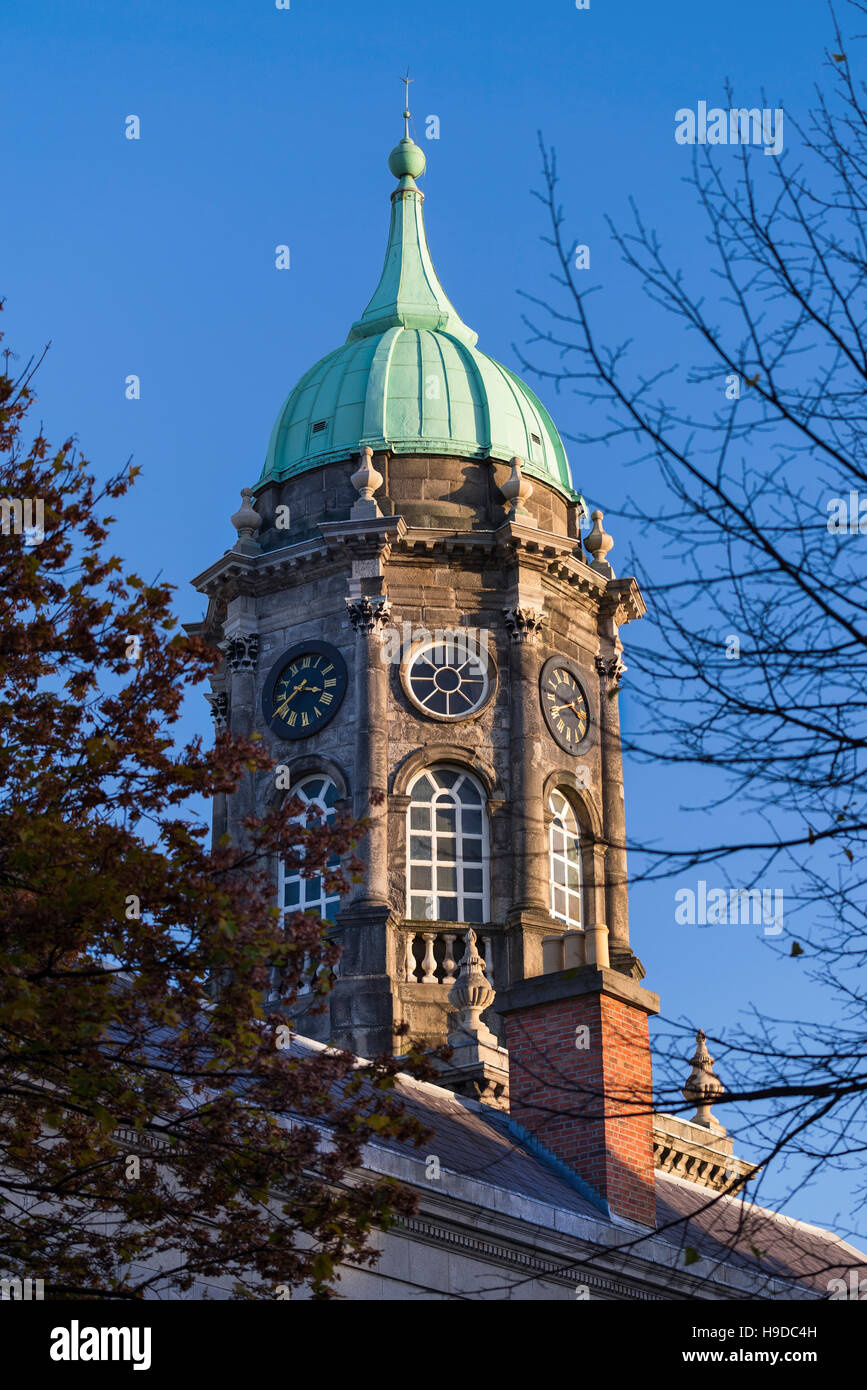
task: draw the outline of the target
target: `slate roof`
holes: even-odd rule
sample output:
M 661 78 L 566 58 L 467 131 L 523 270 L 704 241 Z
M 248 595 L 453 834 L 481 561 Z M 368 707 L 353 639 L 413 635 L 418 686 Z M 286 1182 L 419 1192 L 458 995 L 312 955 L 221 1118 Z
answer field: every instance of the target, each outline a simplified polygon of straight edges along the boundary
M 684 1254 L 676 1265 L 687 1270 L 695 1263 L 692 1252 L 703 1261 L 698 1277 L 713 1278 L 714 1270 L 726 1265 L 755 1275 L 757 1271 L 771 1281 L 787 1283 L 828 1298 L 828 1281 L 857 1268 L 859 1278 L 867 1278 L 867 1256 L 829 1231 L 787 1217 L 738 1197 L 719 1194 L 660 1170 L 656 1173 L 657 1229 L 632 1245 L 638 1257 L 652 1258 L 649 1243 L 665 1242 Z M 406 1143 L 377 1138 L 375 1147 L 418 1159 L 435 1152 L 443 1169 L 573 1215 L 592 1219 L 603 1236 L 606 1224 L 621 1237 L 628 1224 L 611 1218 L 600 1198 L 577 1178 L 562 1173 L 563 1165 L 552 1155 L 532 1151 L 503 1112 L 459 1096 L 442 1087 L 401 1076 L 395 1086 L 408 1111 L 431 1131 L 431 1139 L 422 1151 Z M 321 1049 L 323 1045 L 296 1036 L 292 1046 L 301 1053 Z
M 702 1257 L 753 1271 L 760 1267 L 770 1277 L 810 1288 L 827 1298 L 829 1279 L 847 1276 L 851 1268 L 859 1269 L 859 1278 L 867 1278 L 867 1256 L 831 1232 L 772 1211 L 735 1196 L 719 1195 L 675 1175 L 657 1172 L 657 1229 L 661 1236 L 685 1251 L 690 1246 Z M 669 1230 L 663 1229 L 671 1222 L 678 1223 Z

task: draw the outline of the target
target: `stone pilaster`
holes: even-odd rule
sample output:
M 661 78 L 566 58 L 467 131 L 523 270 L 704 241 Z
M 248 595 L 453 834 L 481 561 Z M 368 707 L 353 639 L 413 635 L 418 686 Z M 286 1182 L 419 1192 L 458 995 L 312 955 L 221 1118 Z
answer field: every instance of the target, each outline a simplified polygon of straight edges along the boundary
M 395 1029 L 395 981 L 397 977 L 395 917 L 388 906 L 355 900 L 339 913 L 333 938 L 343 951 L 330 1005 L 331 1038 L 335 1045 L 362 1056 L 371 1057 L 380 1053 L 393 1054 L 396 1050 Z
M 225 680 L 218 677 L 212 677 L 212 693 L 206 695 L 210 708 L 216 736 L 229 729 L 229 696 L 225 686 Z M 216 844 L 228 830 L 228 798 L 225 792 L 219 791 L 214 794 L 212 801 L 212 843 Z
M 510 799 L 513 883 L 511 907 L 507 916 L 509 947 L 509 977 L 514 980 L 542 972 L 542 940 L 554 927 L 548 911 L 547 834 L 543 807 L 542 720 L 538 689 L 539 667 L 538 636 L 546 618 L 539 604 L 518 603 L 503 610 L 505 623 L 510 636 L 510 758 L 511 776 Z
M 604 833 L 607 844 L 605 865 L 606 901 L 606 921 L 609 932 L 609 948 L 613 965 L 618 960 L 618 953 L 631 955 L 629 938 L 628 887 L 625 814 L 618 690 L 621 678 L 626 668 L 619 654 L 608 658 L 598 657 L 596 663 L 600 686 L 600 736 L 602 771 L 602 789 Z
M 227 675 L 228 725 L 233 735 L 248 738 L 255 728 L 255 700 L 256 672 L 259 650 L 259 635 L 239 624 L 234 630 L 230 629 L 221 647 L 225 660 Z M 227 799 L 227 823 L 232 826 L 236 843 L 241 844 L 244 838 L 242 823 L 244 818 L 256 814 L 255 773 L 244 770 L 236 790 Z
M 365 905 L 389 906 L 387 810 L 388 763 L 387 708 L 388 692 L 387 665 L 383 658 L 382 629 L 391 617 L 387 596 L 363 594 L 347 600 L 348 617 L 356 633 L 355 702 L 356 711 L 355 804 L 356 816 L 369 819 L 370 828 L 359 850 L 367 865 L 366 879 L 353 900 Z

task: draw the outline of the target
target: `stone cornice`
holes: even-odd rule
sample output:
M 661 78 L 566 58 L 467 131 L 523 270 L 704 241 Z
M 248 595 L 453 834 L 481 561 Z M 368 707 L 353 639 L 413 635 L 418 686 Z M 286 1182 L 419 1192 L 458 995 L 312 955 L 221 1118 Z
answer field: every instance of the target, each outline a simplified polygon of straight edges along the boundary
M 603 612 L 619 626 L 643 617 L 647 611 L 647 607 L 637 582 L 633 576 L 608 581 L 604 598 L 602 604 Z
M 311 566 L 327 562 L 329 558 L 327 547 L 321 538 L 311 538 L 303 542 L 250 556 L 229 551 L 192 581 L 195 588 L 211 597 L 229 599 L 239 594 L 262 594 L 281 587 L 302 569 L 307 573 Z
M 607 580 L 591 568 L 575 539 L 509 521 L 495 530 L 462 530 L 410 527 L 400 515 L 320 523 L 317 536 L 278 549 L 247 555 L 231 549 L 193 580 L 194 587 L 212 597 L 226 601 L 240 594 L 261 595 L 292 584 L 299 574 L 331 568 L 343 561 L 378 557 L 383 562 L 399 557 L 403 560 L 458 557 L 483 561 L 495 557 L 502 563 L 525 567 L 572 594 L 581 593 L 592 597 L 604 615 L 621 625 L 645 615 L 646 605 L 634 578 Z
M 394 543 L 404 535 L 407 526 L 401 516 L 349 520 L 320 524 L 317 536 L 274 550 L 247 555 L 230 550 L 192 581 L 200 592 L 226 599 L 242 594 L 258 595 L 278 590 L 294 580 L 300 570 L 307 574 L 312 570 L 333 567 L 342 561 L 377 556 L 387 560 Z
M 659 1013 L 659 996 L 614 969 L 589 965 L 579 968 L 553 972 L 518 980 L 497 995 L 497 1014 L 506 1014 L 540 1005 L 593 993 L 604 994 L 636 1007 L 649 1014 Z
M 388 558 L 395 543 L 400 541 L 407 531 L 406 523 L 402 516 L 394 515 L 320 523 L 318 530 L 330 552 L 347 553 L 354 559 L 375 557 Z

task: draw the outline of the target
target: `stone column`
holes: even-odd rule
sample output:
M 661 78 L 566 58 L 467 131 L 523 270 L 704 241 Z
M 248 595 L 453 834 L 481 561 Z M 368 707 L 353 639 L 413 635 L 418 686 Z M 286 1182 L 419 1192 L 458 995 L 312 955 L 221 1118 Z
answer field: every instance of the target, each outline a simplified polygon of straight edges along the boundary
M 216 737 L 229 728 L 229 698 L 224 677 L 211 677 L 212 693 L 206 695 L 211 711 Z M 212 844 L 216 844 L 228 829 L 228 800 L 225 792 L 216 792 L 212 802 Z
M 609 947 L 613 960 L 618 952 L 629 952 L 628 884 L 624 795 L 618 690 L 621 677 L 626 668 L 619 654 L 610 658 L 597 657 L 596 663 L 600 684 L 600 730 L 602 789 L 604 831 L 607 844 L 605 877 L 606 887 L 606 919 L 609 932 Z
M 517 606 L 504 609 L 504 619 L 510 635 L 510 754 L 511 777 L 510 798 L 513 882 L 512 904 L 506 920 L 509 931 L 509 973 L 512 980 L 542 972 L 542 938 L 552 930 L 549 905 L 547 838 L 543 802 L 542 748 L 543 732 L 538 686 L 539 668 L 537 637 L 545 618 L 539 607 Z
M 391 616 L 387 597 L 363 595 L 347 601 L 348 615 L 356 634 L 355 704 L 356 714 L 355 789 L 355 813 L 358 818 L 367 817 L 372 824 L 359 852 L 367 864 L 366 880 L 353 897 L 353 904 L 389 906 L 388 875 L 388 833 L 387 829 L 388 745 L 387 725 L 388 671 L 383 656 L 382 629 Z
M 259 635 L 254 632 L 237 631 L 223 641 L 222 648 L 228 673 L 227 685 L 228 701 L 228 726 L 233 734 L 247 738 L 254 731 L 255 713 L 255 674 L 259 650 Z M 244 835 L 240 823 L 244 817 L 256 814 L 255 789 L 255 773 L 244 770 L 236 791 L 228 798 L 227 823 L 234 831 L 234 839 L 237 844 L 243 843 Z

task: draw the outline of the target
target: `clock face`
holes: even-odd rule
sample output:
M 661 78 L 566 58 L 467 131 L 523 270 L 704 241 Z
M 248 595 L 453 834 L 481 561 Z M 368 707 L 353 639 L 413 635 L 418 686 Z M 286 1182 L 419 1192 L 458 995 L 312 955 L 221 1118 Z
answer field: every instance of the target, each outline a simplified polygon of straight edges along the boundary
M 543 712 L 549 730 L 560 747 L 570 753 L 576 753 L 588 729 L 589 713 L 587 701 L 579 679 L 579 670 L 575 663 L 567 658 L 556 656 L 547 659 L 540 676 L 540 693 Z
M 456 639 L 428 641 L 405 657 L 402 675 L 404 687 L 412 703 L 425 714 L 434 719 L 454 721 L 469 717 L 478 711 L 486 704 L 494 686 L 484 652 L 474 650 L 471 643 Z
M 263 710 L 266 721 L 274 733 L 284 739 L 299 739 L 313 735 L 325 726 L 339 708 L 347 689 L 348 677 L 346 664 L 339 651 L 325 643 L 309 641 L 293 646 L 279 658 L 268 677 L 263 692 Z

